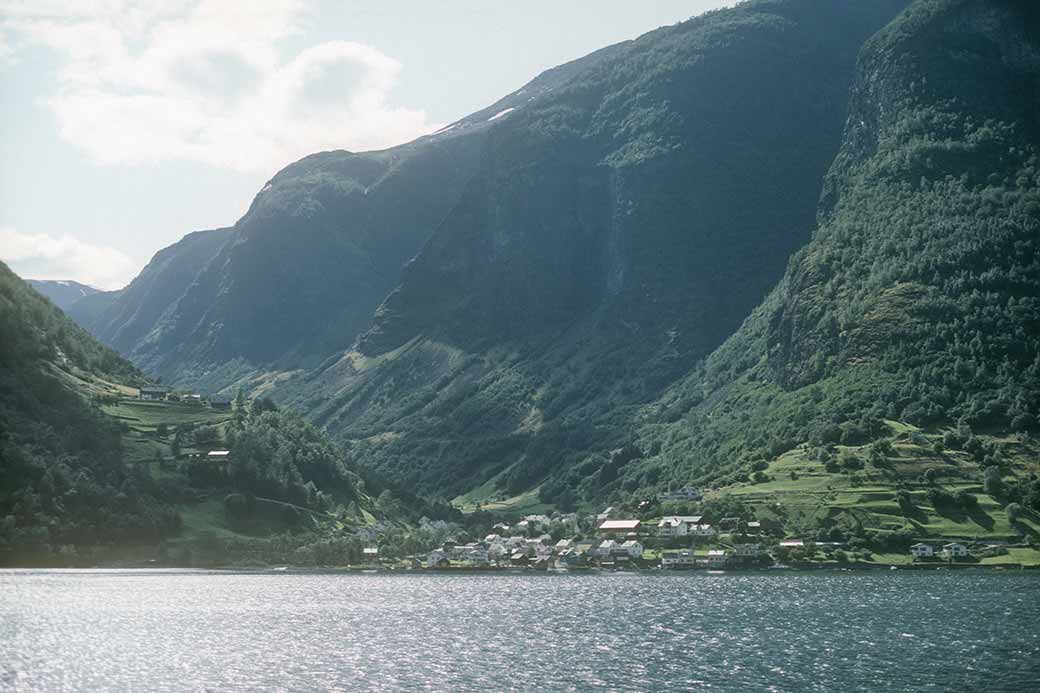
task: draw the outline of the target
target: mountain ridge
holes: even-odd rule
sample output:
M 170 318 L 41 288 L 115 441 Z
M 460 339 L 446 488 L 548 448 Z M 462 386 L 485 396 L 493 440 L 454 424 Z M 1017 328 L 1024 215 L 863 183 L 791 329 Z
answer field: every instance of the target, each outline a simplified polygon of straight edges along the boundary
M 28 279 L 27 282 L 36 290 L 60 308 L 64 310 L 83 298 L 100 292 L 98 288 L 72 280 Z

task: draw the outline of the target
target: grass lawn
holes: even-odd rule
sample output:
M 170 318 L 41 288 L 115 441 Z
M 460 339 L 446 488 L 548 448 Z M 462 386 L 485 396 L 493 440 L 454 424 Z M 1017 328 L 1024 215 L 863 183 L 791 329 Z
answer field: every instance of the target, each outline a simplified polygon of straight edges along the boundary
M 981 559 L 980 563 L 987 565 L 1016 564 L 1020 564 L 1026 566 L 1040 566 L 1040 550 L 1029 548 L 1010 548 L 1007 555 L 994 556 Z

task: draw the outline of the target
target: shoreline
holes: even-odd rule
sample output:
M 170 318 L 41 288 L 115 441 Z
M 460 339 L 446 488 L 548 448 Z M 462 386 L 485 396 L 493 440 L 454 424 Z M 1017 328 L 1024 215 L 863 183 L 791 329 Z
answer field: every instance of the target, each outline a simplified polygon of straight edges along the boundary
M 653 576 L 678 575 L 742 575 L 823 573 L 934 572 L 972 570 L 1011 572 L 1027 572 L 1040 571 L 1040 566 L 1023 565 L 1019 563 L 985 564 L 955 563 L 951 564 L 869 565 L 789 565 L 781 567 L 715 569 L 674 569 L 644 568 L 625 570 L 596 568 L 539 570 L 510 566 L 425 568 L 354 566 L 320 566 L 312 567 L 279 565 L 261 566 L 245 566 L 225 565 L 201 566 L 121 564 L 102 564 L 90 566 L 0 565 L 0 571 L 105 571 L 178 572 L 282 574 L 389 575 L 535 575 L 557 576 L 564 575 L 611 575 L 615 574 Z

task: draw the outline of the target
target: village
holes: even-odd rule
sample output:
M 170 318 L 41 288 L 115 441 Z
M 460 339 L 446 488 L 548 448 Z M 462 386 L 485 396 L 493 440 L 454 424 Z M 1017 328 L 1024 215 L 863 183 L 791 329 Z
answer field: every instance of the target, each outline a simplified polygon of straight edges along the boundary
M 844 542 L 825 542 L 776 536 L 759 522 L 735 517 L 720 517 L 713 524 L 703 515 L 674 515 L 662 517 L 655 522 L 615 517 L 614 508 L 608 508 L 593 517 L 584 517 L 576 513 L 547 515 L 541 514 L 528 515 L 513 525 L 498 522 L 482 540 L 462 542 L 450 539 L 426 554 L 415 558 L 416 567 L 431 570 L 470 569 L 587 570 L 731 570 L 804 566 L 819 564 L 818 555 L 839 556 L 847 546 Z M 931 544 L 919 542 L 910 547 L 908 565 L 913 566 L 971 564 L 974 559 L 966 543 L 952 542 Z M 376 547 L 365 548 L 366 558 L 377 559 L 379 552 Z
M 355 557 L 349 562 L 357 569 L 578 571 L 713 570 L 845 567 L 870 568 L 915 568 L 1013 565 L 1025 550 L 1008 536 L 973 537 L 962 533 L 930 532 L 906 533 L 900 542 L 866 552 L 861 538 L 818 529 L 803 532 L 740 503 L 719 504 L 717 492 L 707 501 L 699 488 L 687 487 L 669 490 L 595 513 L 554 511 L 550 508 L 531 508 L 528 514 L 488 515 L 484 521 L 446 522 L 423 535 L 418 547 L 404 548 L 394 524 L 376 520 L 346 530 L 359 544 L 361 563 Z M 174 407 L 178 417 L 207 416 L 199 422 L 225 422 L 238 405 L 230 395 L 204 395 L 149 385 L 133 394 L 141 406 L 131 412 L 124 401 L 119 414 L 148 415 L 157 432 L 161 429 L 152 406 Z M 200 444 L 197 434 L 180 454 L 192 474 L 203 474 L 231 460 L 231 446 L 218 434 Z

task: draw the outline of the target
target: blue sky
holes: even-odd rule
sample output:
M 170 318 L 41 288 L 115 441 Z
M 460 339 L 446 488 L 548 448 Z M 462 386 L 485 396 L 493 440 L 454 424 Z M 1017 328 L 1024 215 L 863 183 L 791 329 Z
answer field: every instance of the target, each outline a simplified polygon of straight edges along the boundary
M 313 151 L 338 148 L 365 150 L 403 143 L 492 103 L 544 70 L 607 45 L 733 2 L 716 0 L 450 1 L 160 0 L 0 0 L 0 99 L 4 112 L 0 133 L 0 257 L 25 277 L 71 279 L 115 289 L 130 280 L 156 251 L 191 231 L 234 224 L 264 182 L 285 165 Z

